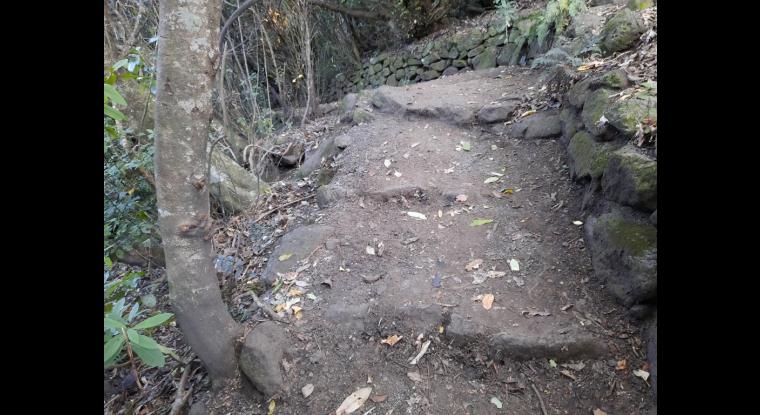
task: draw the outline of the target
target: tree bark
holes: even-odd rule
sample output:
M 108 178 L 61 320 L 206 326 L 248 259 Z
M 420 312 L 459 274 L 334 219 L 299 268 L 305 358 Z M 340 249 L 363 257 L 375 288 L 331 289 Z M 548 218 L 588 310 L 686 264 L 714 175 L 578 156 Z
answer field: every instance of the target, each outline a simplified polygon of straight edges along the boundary
M 207 169 L 207 145 L 209 126 L 212 116 L 212 90 L 214 86 L 214 77 L 221 13 L 221 2 L 213 0 L 161 0 L 157 68 L 157 85 L 155 163 L 155 171 L 160 230 L 164 246 L 171 300 L 178 322 L 187 342 L 205 365 L 215 385 L 238 374 L 234 346 L 241 326 L 231 318 L 223 301 L 212 262 L 213 254 L 210 240 L 211 226 Z

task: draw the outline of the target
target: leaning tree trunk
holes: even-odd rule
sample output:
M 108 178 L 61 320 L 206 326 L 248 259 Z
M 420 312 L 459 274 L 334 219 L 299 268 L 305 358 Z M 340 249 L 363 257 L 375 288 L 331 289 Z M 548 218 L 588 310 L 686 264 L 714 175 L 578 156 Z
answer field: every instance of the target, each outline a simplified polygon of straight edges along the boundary
M 221 0 L 161 0 L 160 5 L 156 119 L 155 170 L 160 230 L 164 246 L 171 301 L 180 327 L 188 343 L 206 367 L 215 385 L 237 374 L 234 345 L 241 328 L 231 317 L 222 299 L 216 275 L 212 265 L 211 225 L 207 171 L 207 144 L 210 122 L 212 118 L 212 92 L 221 14 Z

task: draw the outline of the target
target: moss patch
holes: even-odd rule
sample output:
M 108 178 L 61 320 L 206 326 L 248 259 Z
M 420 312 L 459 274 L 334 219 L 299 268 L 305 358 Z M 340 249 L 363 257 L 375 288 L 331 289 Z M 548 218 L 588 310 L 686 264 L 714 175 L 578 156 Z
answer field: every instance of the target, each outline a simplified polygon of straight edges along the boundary
M 573 175 L 580 178 L 587 177 L 596 178 L 601 177 L 609 161 L 614 148 L 612 144 L 596 142 L 588 132 L 584 131 L 580 131 L 574 135 L 570 141 L 568 148 L 568 152 L 573 166 Z
M 610 104 L 610 100 L 609 95 L 613 94 L 610 90 L 602 88 L 590 94 L 587 98 L 584 104 L 581 116 L 586 127 L 593 135 L 602 135 L 606 127 L 606 126 L 597 127 L 597 124 L 606 111 Z
M 657 237 L 657 229 L 653 226 L 649 224 L 644 224 L 624 219 L 615 215 L 603 215 L 598 221 L 597 226 L 604 230 L 611 238 L 613 243 L 618 247 L 622 249 L 628 254 L 635 257 L 640 257 L 647 253 L 656 249 Z

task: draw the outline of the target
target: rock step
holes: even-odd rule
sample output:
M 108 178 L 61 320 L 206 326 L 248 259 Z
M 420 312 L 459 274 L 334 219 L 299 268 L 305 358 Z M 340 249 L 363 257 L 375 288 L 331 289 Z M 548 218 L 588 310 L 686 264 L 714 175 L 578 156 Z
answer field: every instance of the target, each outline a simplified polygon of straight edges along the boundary
M 404 306 L 385 309 L 382 304 L 370 304 L 364 303 L 355 305 L 334 304 L 329 307 L 324 316 L 327 321 L 342 329 L 359 333 L 373 330 L 382 323 L 392 325 L 397 329 L 401 327 L 411 329 L 415 332 L 438 332 L 442 325 L 445 337 L 451 339 L 454 346 L 464 348 L 472 347 L 477 344 L 485 347 L 491 357 L 497 359 L 526 360 L 542 358 L 569 359 L 583 358 L 598 359 L 608 354 L 607 345 L 603 339 L 593 335 L 562 316 L 553 316 L 533 318 L 525 318 L 523 323 L 510 327 L 498 323 L 499 318 L 493 318 L 494 314 L 483 309 L 481 313 L 474 307 L 475 313 L 460 311 L 456 308 L 434 304 L 423 306 Z

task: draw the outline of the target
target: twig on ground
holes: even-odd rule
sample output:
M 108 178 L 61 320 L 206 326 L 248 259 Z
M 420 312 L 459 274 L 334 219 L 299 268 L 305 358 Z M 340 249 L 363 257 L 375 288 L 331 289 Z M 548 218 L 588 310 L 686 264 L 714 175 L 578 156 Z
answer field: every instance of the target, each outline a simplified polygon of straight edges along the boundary
M 543 415 L 547 415 L 547 412 L 542 398 L 538 390 L 535 386 L 535 384 L 531 383 L 531 386 L 533 390 L 539 401 L 541 410 Z
M 311 198 L 315 196 L 315 194 L 312 194 L 305 197 L 294 200 L 285 204 L 272 209 L 266 212 L 261 215 L 256 219 L 255 219 L 253 223 L 256 223 L 265 218 L 272 213 L 273 213 L 279 210 L 297 203 L 304 200 Z
M 177 386 L 176 395 L 169 415 L 175 415 L 179 414 L 187 402 L 189 398 L 192 394 L 193 389 L 193 385 L 191 385 L 186 392 L 184 391 L 187 380 L 191 372 L 192 362 L 191 362 L 185 366 L 185 369 Z

